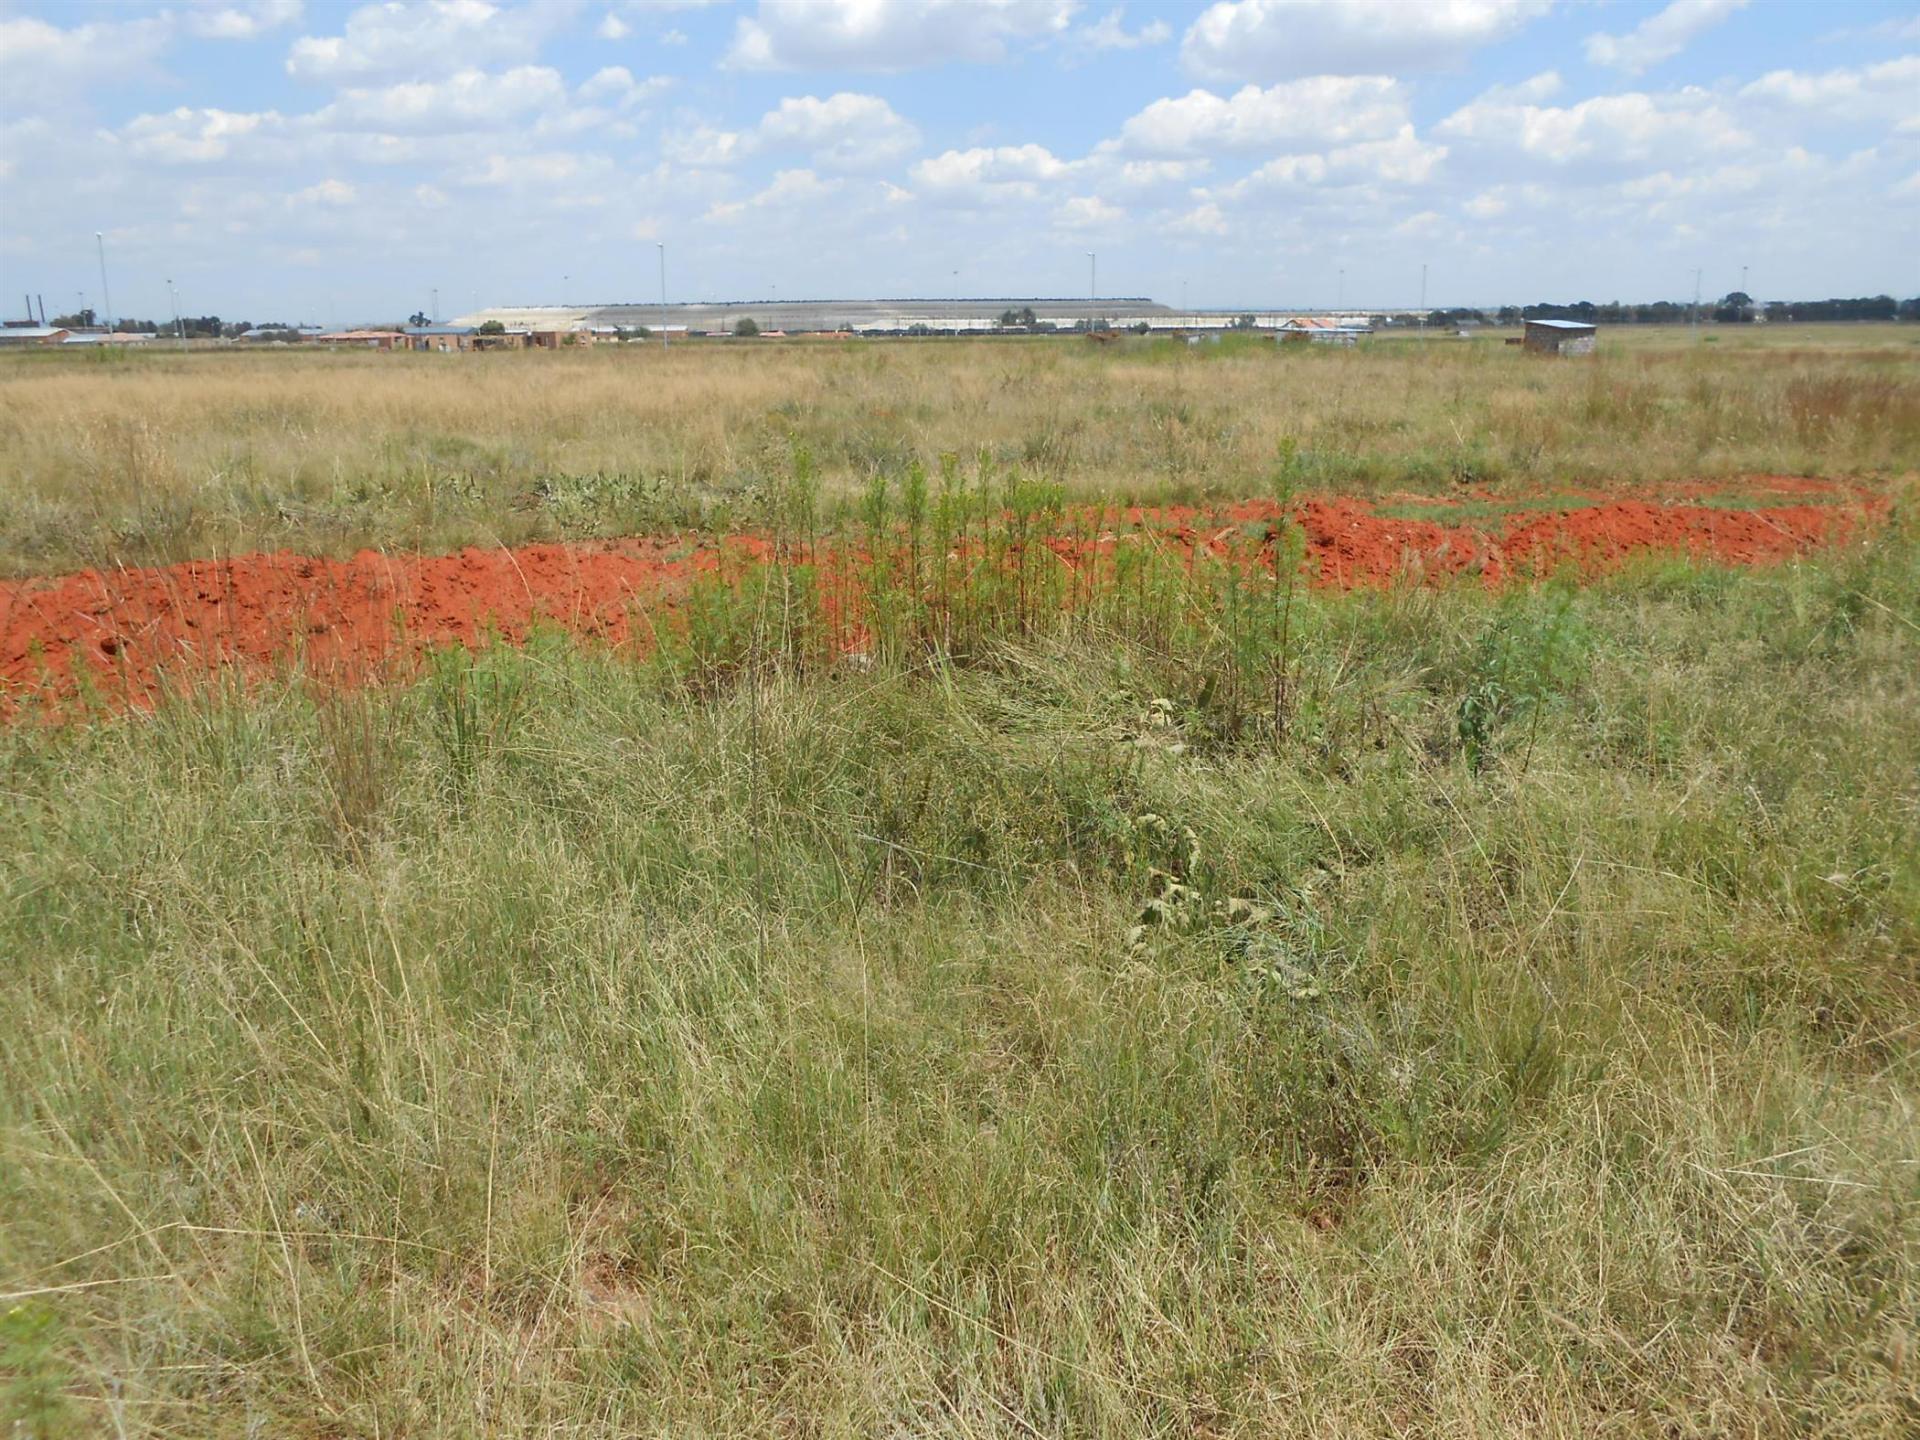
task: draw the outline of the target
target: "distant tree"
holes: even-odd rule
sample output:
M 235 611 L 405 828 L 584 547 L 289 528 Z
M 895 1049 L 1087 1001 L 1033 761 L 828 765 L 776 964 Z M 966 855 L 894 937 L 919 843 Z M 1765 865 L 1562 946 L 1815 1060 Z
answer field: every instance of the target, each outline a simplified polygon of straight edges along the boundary
M 1136 322 L 1129 327 L 1132 333 L 1139 335 L 1145 335 L 1150 333 L 1151 329 L 1151 325 L 1145 320 L 1141 320 Z
M 415 327 L 423 327 L 431 323 L 424 311 L 417 311 L 408 317 L 408 325 Z
M 477 327 L 477 334 L 490 336 L 501 335 L 506 332 L 506 328 L 502 322 L 496 319 L 489 319 Z
M 1013 328 L 1021 324 L 1019 313 L 1010 307 L 998 317 L 997 324 L 1002 328 Z
M 90 307 L 85 307 L 71 314 L 55 317 L 51 323 L 52 327 L 70 329 L 91 327 L 96 323 L 94 310 Z
M 760 328 L 751 317 L 742 317 L 735 324 L 733 328 L 734 335 L 740 337 L 754 337 L 760 333 Z
M 1257 328 L 1257 317 L 1252 314 L 1242 314 L 1234 319 L 1231 323 L 1231 328 L 1238 330 L 1251 330 Z

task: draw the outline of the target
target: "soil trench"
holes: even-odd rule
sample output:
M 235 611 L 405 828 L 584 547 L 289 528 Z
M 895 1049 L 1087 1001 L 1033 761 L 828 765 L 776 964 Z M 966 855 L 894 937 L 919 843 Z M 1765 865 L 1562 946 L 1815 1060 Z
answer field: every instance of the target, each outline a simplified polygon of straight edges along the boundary
M 771 547 L 757 536 L 654 537 L 417 555 L 364 551 L 342 561 L 278 552 L 144 568 L 93 570 L 0 583 L 0 716 L 16 715 L 29 703 L 66 701 L 86 689 L 115 703 L 148 704 L 168 686 L 231 667 L 248 679 L 288 665 L 345 682 L 378 676 L 439 646 L 523 639 L 534 624 L 553 624 L 614 648 L 651 649 L 656 626 L 671 623 L 676 601 L 700 575 L 766 563 Z M 1627 498 L 1575 495 L 1552 500 L 1310 497 L 1290 507 L 1304 535 L 1308 579 L 1338 589 L 1471 574 L 1493 584 L 1570 565 L 1590 576 L 1644 552 L 1670 552 L 1736 565 L 1764 564 L 1845 539 L 1883 520 L 1888 502 L 1861 486 L 1789 477 L 1755 477 Z M 1180 507 L 1074 512 L 1039 540 L 1072 565 L 1134 540 L 1162 544 L 1177 554 L 1237 554 L 1235 538 L 1252 530 L 1268 537 L 1282 510 L 1269 499 L 1203 509 Z

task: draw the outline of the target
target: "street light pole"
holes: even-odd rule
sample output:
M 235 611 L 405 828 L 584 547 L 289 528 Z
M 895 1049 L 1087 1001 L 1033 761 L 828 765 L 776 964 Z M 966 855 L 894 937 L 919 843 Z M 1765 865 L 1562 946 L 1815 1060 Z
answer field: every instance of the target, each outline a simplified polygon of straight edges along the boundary
M 661 326 L 661 337 L 663 353 L 668 347 L 665 254 L 664 242 L 657 242 L 659 269 Z
M 1090 265 L 1090 290 L 1089 313 L 1086 330 L 1091 334 L 1094 327 L 1095 312 L 1097 305 L 1097 252 L 1087 252 Z
M 168 286 L 176 325 L 176 339 L 181 348 L 184 348 L 184 331 L 180 313 L 177 290 L 170 278 L 166 282 Z
M 96 231 L 96 238 L 103 289 L 103 303 L 106 311 L 108 336 L 113 334 L 115 329 L 113 312 L 107 278 L 107 271 L 104 253 L 104 242 L 103 233 Z

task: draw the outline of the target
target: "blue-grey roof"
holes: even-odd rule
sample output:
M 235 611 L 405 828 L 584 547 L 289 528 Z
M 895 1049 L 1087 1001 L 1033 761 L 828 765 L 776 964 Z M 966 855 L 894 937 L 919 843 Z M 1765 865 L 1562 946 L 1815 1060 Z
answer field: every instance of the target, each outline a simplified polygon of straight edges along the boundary
M 474 327 L 449 324 L 435 324 L 408 328 L 405 333 L 416 336 L 435 335 L 447 335 L 452 336 L 467 335 L 475 333 Z
M 1564 330 L 1584 330 L 1597 328 L 1594 322 L 1588 322 L 1559 319 L 1527 319 L 1524 324 Z

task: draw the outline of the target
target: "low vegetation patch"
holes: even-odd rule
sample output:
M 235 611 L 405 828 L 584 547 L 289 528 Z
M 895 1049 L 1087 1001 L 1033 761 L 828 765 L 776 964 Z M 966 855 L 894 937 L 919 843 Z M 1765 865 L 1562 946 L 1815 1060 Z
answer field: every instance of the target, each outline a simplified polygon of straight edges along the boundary
M 0 738 L 0 1413 L 27 1435 L 499 1433 L 1907 1435 L 1920 1423 L 1911 1347 L 1920 1318 L 1920 1130 L 1912 1120 L 1920 987 L 1920 536 L 1901 511 L 1867 543 L 1756 571 L 1643 559 L 1597 584 L 1258 590 L 1240 611 L 1134 601 L 934 647 L 913 639 L 811 660 L 774 621 L 780 590 L 716 589 L 703 625 L 638 665 L 558 635 L 443 655 L 406 685 L 325 693 L 295 679 L 80 725 L 4 727 Z

